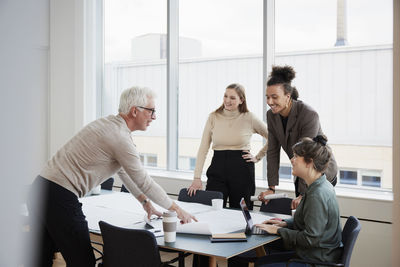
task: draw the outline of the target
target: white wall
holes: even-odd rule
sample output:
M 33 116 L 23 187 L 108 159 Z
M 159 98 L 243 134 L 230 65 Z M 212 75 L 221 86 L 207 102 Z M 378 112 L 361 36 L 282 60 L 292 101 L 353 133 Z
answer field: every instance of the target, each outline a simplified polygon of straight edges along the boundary
M 95 119 L 96 113 L 96 85 L 95 67 L 96 44 L 94 43 L 96 22 L 95 17 L 96 0 L 80 1 L 82 0 L 65 1 L 50 0 L 50 64 L 49 123 L 49 156 L 53 155 L 62 145 L 86 124 Z
M 48 157 L 47 134 L 48 126 L 47 122 L 48 106 L 48 67 L 49 45 L 49 0 L 2 0 L 0 4 L 0 34 L 1 38 L 0 47 L 0 84 L 1 148 L 1 154 L 0 158 L 1 166 L 0 209 L 1 213 L 0 234 L 2 241 L 0 245 L 0 266 L 16 266 L 22 259 L 20 249 L 20 225 L 16 223 L 19 219 L 20 203 L 23 193 L 24 185 L 31 182 Z
M 3 241 L 0 245 L 0 266 L 19 266 L 23 260 L 21 256 L 25 255 L 20 238 L 22 231 L 18 223 L 21 209 L 20 204 L 24 200 L 26 184 L 31 183 L 51 155 L 77 131 L 86 123 L 94 119 L 95 113 L 95 85 L 93 72 L 94 66 L 88 62 L 93 60 L 93 54 L 84 51 L 94 52 L 89 46 L 94 44 L 90 40 L 93 36 L 93 32 L 86 29 L 94 27 L 93 14 L 85 14 L 96 1 L 64 0 L 1 0 L 0 5 L 0 59 L 1 68 L 0 75 L 1 139 L 1 165 L 3 185 L 0 189 L 0 200 L 1 220 L 0 235 Z

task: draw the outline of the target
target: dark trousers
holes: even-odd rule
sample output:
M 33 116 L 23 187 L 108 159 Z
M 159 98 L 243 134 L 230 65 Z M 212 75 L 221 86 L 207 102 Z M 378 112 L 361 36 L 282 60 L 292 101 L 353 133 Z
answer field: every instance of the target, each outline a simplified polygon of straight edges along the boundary
M 250 201 L 250 197 L 255 194 L 255 179 L 254 162 L 246 162 L 246 160 L 242 158 L 243 151 L 239 150 L 230 150 L 218 151 L 214 150 L 214 155 L 211 164 L 206 173 L 208 178 L 207 183 L 206 190 L 223 192 L 224 202 L 224 207 L 226 207 L 227 202 L 229 199 L 229 208 L 240 208 L 240 201 L 243 196 L 249 209 L 253 210 L 253 202 Z M 206 256 L 194 255 L 193 260 L 193 267 L 208 266 L 209 258 Z
M 218 151 L 214 150 L 214 155 L 212 159 L 212 162 L 206 173 L 208 178 L 207 183 L 206 190 L 218 191 L 223 193 L 224 199 L 224 208 L 229 198 L 229 208 L 240 208 L 239 202 L 243 196 L 250 210 L 253 208 L 253 204 L 249 198 L 255 194 L 255 179 L 254 162 L 246 162 L 246 160 L 242 158 L 243 151 L 239 150 L 230 150 Z
M 36 252 L 32 254 L 36 256 L 30 266 L 39 267 L 52 266 L 53 256 L 56 251 L 60 251 L 64 258 L 68 267 L 90 267 L 95 266 L 95 257 L 91 246 L 87 221 L 82 211 L 81 204 L 75 194 L 64 188 L 42 177 L 38 176 L 32 185 L 29 196 L 29 200 L 27 204 L 31 223 L 31 229 L 34 239 Z

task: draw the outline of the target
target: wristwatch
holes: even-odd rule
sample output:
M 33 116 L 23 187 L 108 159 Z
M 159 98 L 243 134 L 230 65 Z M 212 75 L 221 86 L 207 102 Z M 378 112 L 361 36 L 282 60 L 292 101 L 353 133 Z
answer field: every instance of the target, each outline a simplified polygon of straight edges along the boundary
M 275 189 L 271 187 L 268 187 L 268 190 L 273 191 L 271 192 L 275 193 Z
M 148 202 L 151 201 L 147 198 L 142 201 L 141 202 L 142 205 L 144 205 Z

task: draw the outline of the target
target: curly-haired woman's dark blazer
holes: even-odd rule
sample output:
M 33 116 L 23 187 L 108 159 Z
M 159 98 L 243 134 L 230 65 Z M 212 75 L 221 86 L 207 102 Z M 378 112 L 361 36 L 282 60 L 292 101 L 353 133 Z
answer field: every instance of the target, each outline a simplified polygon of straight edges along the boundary
M 284 132 L 281 117 L 279 114 L 273 114 L 271 110 L 267 111 L 268 139 L 267 162 L 267 171 L 268 185 L 272 186 L 280 184 L 279 183 L 280 150 L 281 146 L 291 160 L 293 156 L 292 146 L 304 137 L 308 137 L 312 138 L 320 134 L 323 134 L 320 124 L 318 113 L 312 108 L 301 101 L 293 100 L 292 107 L 289 114 L 285 134 Z M 325 173 L 328 181 L 332 182 L 336 179 L 338 168 L 333 154 Z M 304 194 L 307 187 L 306 183 L 303 180 L 296 177 L 298 184 L 297 193 Z

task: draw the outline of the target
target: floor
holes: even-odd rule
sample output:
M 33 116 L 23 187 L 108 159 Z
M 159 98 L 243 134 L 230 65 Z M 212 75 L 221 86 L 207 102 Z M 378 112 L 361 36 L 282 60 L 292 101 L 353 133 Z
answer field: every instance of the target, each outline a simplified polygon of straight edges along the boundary
M 53 263 L 53 267 L 66 267 L 65 261 L 60 253 L 56 253 L 55 258 Z M 176 254 L 172 253 L 170 253 L 160 252 L 161 258 L 162 261 L 166 261 L 174 258 Z M 191 267 L 192 265 L 192 263 L 193 255 L 186 257 L 185 262 L 185 266 L 187 267 Z M 227 263 L 224 261 L 217 261 L 218 267 L 227 267 Z M 173 266 L 178 266 L 178 263 L 174 263 Z

